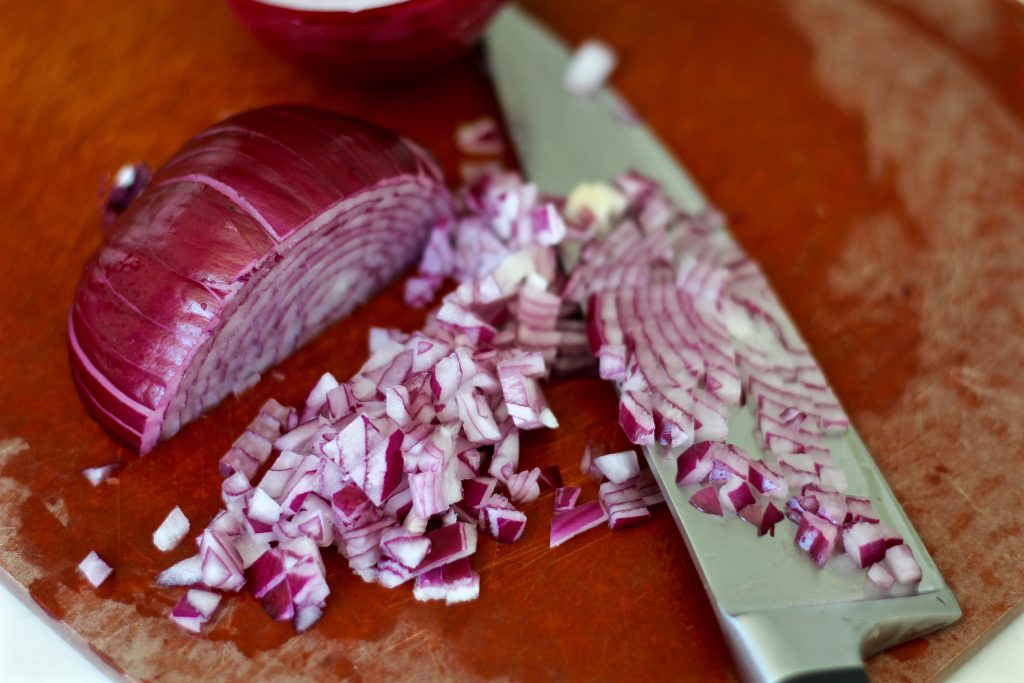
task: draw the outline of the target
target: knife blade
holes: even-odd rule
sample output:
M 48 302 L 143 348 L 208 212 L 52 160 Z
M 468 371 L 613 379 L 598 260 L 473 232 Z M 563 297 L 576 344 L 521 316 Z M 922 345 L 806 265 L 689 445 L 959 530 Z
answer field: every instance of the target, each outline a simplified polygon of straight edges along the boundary
M 701 577 L 741 676 L 749 681 L 865 680 L 863 659 L 886 648 L 954 623 L 961 615 L 960 607 L 856 431 L 851 428 L 846 434 L 827 438 L 827 444 L 848 476 L 850 493 L 870 497 L 885 521 L 902 535 L 921 565 L 923 576 L 915 595 L 872 600 L 865 592 L 863 573 L 851 575 L 832 562 L 821 571 L 793 547 L 794 525 L 780 525 L 776 539 L 754 539 L 749 526 L 737 518 L 718 519 L 695 510 L 675 483 L 675 453 L 657 446 L 643 450 Z M 561 83 L 570 56 L 565 44 L 520 8 L 510 5 L 495 20 L 485 37 L 491 73 L 506 122 L 527 177 L 547 192 L 566 193 L 580 181 L 606 179 L 633 168 L 659 181 L 668 195 L 690 212 L 706 206 L 706 200 L 694 181 L 645 125 L 621 120 L 625 102 L 610 88 L 587 100 L 571 96 Z M 730 415 L 729 441 L 753 453 L 761 453 L 754 436 L 753 410 L 737 406 Z M 796 333 L 791 321 L 783 320 L 792 333 Z

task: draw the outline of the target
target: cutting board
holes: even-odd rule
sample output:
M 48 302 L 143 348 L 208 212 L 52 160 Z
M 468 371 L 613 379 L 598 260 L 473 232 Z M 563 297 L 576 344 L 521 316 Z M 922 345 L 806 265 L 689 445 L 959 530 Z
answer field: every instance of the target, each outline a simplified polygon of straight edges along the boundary
M 96 190 L 102 176 L 129 159 L 162 163 L 189 135 L 244 108 L 282 101 L 313 102 L 390 126 L 433 150 L 454 182 L 460 160 L 451 135 L 458 122 L 497 111 L 478 52 L 430 78 L 405 87 L 360 91 L 294 69 L 267 54 L 234 23 L 225 5 L 207 0 L 90 3 L 55 1 L 0 5 L 0 391 L 0 577 L 53 620 L 81 650 L 135 680 L 610 680 L 734 680 L 736 675 L 695 571 L 666 511 L 648 525 L 623 532 L 593 531 L 555 550 L 547 549 L 550 497 L 531 505 L 527 535 L 512 547 L 483 540 L 474 562 L 483 579 L 480 600 L 451 608 L 414 602 L 407 586 L 393 591 L 364 584 L 333 559 L 328 564 L 332 593 L 324 620 L 304 636 L 270 620 L 247 594 L 229 600 L 206 636 L 190 636 L 165 618 L 180 593 L 151 586 L 156 572 L 193 552 L 187 544 L 166 555 L 153 548 L 150 534 L 176 503 L 199 528 L 219 507 L 216 461 L 268 396 L 296 404 L 322 371 L 349 376 L 364 359 L 368 326 L 383 323 L 414 329 L 423 315 L 401 306 L 399 283 L 284 363 L 245 395 L 227 402 L 143 459 L 118 447 L 88 418 L 72 387 L 66 358 L 65 317 L 82 264 L 102 240 Z M 1024 8 L 1012 2 L 824 0 L 632 3 L 609 0 L 536 0 L 526 4 L 572 40 L 602 35 L 623 55 L 614 81 L 728 215 L 739 241 L 762 263 L 964 609 L 961 623 L 888 652 L 868 663 L 874 680 L 922 681 L 948 672 L 1022 605 L 1021 473 L 1024 457 L 1024 96 Z M 524 439 L 524 465 L 559 464 L 568 480 L 597 495 L 576 467 L 587 440 L 625 447 L 615 423 L 614 391 L 595 379 L 552 383 L 548 396 L 562 428 Z M 93 548 L 116 567 L 112 580 L 93 590 L 74 567 Z M 93 489 L 78 472 L 115 460 L 124 465 L 116 479 Z

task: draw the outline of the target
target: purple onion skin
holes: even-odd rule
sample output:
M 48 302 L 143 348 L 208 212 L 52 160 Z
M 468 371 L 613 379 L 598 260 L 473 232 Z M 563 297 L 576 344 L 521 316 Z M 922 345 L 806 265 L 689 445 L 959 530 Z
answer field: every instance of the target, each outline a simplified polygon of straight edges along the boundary
M 211 127 L 191 140 L 156 173 L 149 187 L 114 223 L 105 241 L 86 266 L 69 315 L 70 362 L 75 383 L 90 413 L 115 439 L 143 453 L 300 346 L 386 284 L 417 258 L 433 225 L 451 214 L 451 200 L 436 164 L 417 145 L 366 123 L 312 107 L 285 105 L 243 112 Z M 401 194 L 398 204 L 379 210 L 374 202 Z M 237 312 L 242 323 L 235 332 L 224 327 Z M 256 296 L 266 287 L 273 289 L 270 298 Z

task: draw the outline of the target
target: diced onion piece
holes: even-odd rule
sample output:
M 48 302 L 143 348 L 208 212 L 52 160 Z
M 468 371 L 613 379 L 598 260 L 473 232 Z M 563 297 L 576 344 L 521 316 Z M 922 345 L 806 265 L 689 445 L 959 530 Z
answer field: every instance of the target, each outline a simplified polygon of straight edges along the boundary
M 179 562 L 158 574 L 154 582 L 158 586 L 165 587 L 192 586 L 202 583 L 202 566 L 201 557 L 197 554 Z
M 494 155 L 501 154 L 504 150 L 504 142 L 497 124 L 493 118 L 488 116 L 472 121 L 464 122 L 457 127 L 455 132 L 456 144 L 460 151 L 468 154 L 483 155 Z
M 578 96 L 590 96 L 599 91 L 617 64 L 617 56 L 612 48 L 600 40 L 590 39 L 582 43 L 575 51 L 564 75 L 564 86 L 572 94 Z
M 593 463 L 602 474 L 610 481 L 616 484 L 621 484 L 637 476 L 640 472 L 636 451 L 630 450 L 595 457 Z
M 182 541 L 189 531 L 190 522 L 177 505 L 169 514 L 153 534 L 153 542 L 157 549 L 163 552 L 167 552 L 173 549 Z
M 554 505 L 554 511 L 556 515 L 565 512 L 574 508 L 581 493 L 581 487 L 561 487 L 555 490 Z
M 113 568 L 108 565 L 95 551 L 91 551 L 78 566 L 78 570 L 82 573 L 88 582 L 95 587 L 98 587 L 106 581 L 109 576 L 113 573 Z
M 90 483 L 94 487 L 98 486 L 112 476 L 120 467 L 120 463 L 111 463 L 106 465 L 87 468 L 82 470 L 82 474 Z
M 899 583 L 914 583 L 920 581 L 922 577 L 922 571 L 909 546 L 902 544 L 891 547 L 885 552 L 884 561 L 885 567 Z
M 551 530 L 549 547 L 554 548 L 576 536 L 598 526 L 608 520 L 608 514 L 599 501 L 590 501 L 566 511 L 554 517 L 551 523 Z
M 704 513 L 721 516 L 723 512 L 717 489 L 713 486 L 708 486 L 699 490 L 690 497 L 689 501 L 692 506 Z

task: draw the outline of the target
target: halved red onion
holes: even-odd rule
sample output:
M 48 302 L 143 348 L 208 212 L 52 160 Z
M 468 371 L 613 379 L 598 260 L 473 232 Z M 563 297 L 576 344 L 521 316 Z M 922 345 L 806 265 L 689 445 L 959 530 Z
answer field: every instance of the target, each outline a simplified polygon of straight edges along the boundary
M 94 551 L 92 551 L 78 564 L 78 569 L 92 586 L 98 587 L 107 580 L 113 572 L 113 568 L 109 565 Z
M 262 372 L 341 317 L 392 278 L 416 257 L 432 225 L 450 214 L 449 197 L 436 167 L 418 147 L 369 125 L 307 106 L 278 106 L 241 113 L 203 131 L 157 172 L 150 187 L 118 220 L 103 246 L 86 267 L 68 322 L 74 380 L 91 414 L 117 439 L 145 453 L 225 397 L 254 383 Z
M 176 505 L 153 534 L 153 542 L 157 549 L 163 552 L 168 552 L 177 546 L 186 536 L 190 527 L 190 521 Z

